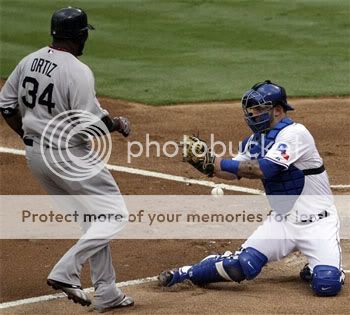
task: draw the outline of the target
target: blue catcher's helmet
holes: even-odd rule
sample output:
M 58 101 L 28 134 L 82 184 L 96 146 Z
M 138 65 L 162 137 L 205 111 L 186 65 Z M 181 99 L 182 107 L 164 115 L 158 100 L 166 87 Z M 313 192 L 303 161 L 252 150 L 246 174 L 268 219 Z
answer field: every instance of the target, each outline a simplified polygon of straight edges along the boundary
M 248 125 L 254 133 L 257 132 L 263 132 L 269 129 L 272 117 L 272 109 L 274 106 L 281 105 L 286 111 L 295 109 L 291 105 L 287 103 L 287 97 L 285 89 L 283 87 L 271 82 L 270 80 L 266 80 L 266 81 L 255 84 L 252 88 L 245 93 L 242 98 L 242 107 L 245 115 L 245 119 Z

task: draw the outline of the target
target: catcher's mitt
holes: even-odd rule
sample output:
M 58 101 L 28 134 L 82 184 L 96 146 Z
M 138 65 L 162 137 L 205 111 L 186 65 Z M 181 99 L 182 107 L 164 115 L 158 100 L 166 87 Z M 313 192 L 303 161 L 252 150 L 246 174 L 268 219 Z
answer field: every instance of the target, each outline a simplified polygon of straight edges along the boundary
M 188 136 L 184 135 L 184 144 L 183 157 L 184 161 L 188 162 L 198 170 L 204 174 L 209 175 L 207 176 L 212 177 L 214 172 L 214 168 L 215 156 L 212 152 L 208 146 L 205 141 L 202 140 L 195 136 Z

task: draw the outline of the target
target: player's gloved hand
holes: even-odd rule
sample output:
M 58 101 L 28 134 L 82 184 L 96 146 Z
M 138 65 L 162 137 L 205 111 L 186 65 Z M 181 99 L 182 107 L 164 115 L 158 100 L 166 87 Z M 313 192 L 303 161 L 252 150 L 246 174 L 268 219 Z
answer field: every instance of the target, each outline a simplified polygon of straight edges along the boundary
M 215 156 L 211 150 L 206 143 L 206 142 L 194 136 L 188 136 L 184 135 L 184 142 L 183 159 L 204 174 L 209 175 L 207 176 L 212 177 L 214 172 L 214 168 Z
M 131 130 L 130 128 L 130 124 L 129 120 L 125 117 L 119 116 L 121 117 L 114 117 L 115 127 L 116 125 L 115 130 L 122 134 L 125 138 L 126 137 L 130 134 Z

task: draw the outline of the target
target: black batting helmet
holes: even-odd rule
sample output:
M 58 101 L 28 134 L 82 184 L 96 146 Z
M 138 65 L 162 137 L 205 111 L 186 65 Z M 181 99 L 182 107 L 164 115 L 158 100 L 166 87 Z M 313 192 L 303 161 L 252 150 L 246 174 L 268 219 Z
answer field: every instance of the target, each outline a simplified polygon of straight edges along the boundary
M 69 7 L 60 9 L 54 12 L 51 19 L 51 34 L 54 38 L 67 39 L 73 39 L 78 37 L 88 30 L 93 30 L 95 29 L 92 25 L 88 24 L 87 17 L 86 13 L 82 9 L 78 8 Z

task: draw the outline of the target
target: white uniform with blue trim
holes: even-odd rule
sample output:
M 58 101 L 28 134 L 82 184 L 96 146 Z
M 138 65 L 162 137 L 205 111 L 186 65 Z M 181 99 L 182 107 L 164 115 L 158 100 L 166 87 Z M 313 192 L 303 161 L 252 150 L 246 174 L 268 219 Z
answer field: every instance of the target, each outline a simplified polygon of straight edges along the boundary
M 325 171 L 320 174 L 305 176 L 305 182 L 302 192 L 290 212 L 281 216 L 286 219 L 281 220 L 276 210 L 271 215 L 249 238 L 242 246 L 243 248 L 252 247 L 264 254 L 270 261 L 279 260 L 296 250 L 300 250 L 308 259 L 311 270 L 317 265 L 330 265 L 341 269 L 341 252 L 339 244 L 339 222 L 330 187 L 327 172 Z M 323 163 L 312 136 L 305 126 L 298 123 L 294 123 L 280 130 L 275 141 L 265 153 L 263 158 L 284 167 L 286 170 L 292 165 L 301 170 L 319 168 Z M 253 159 L 249 151 L 249 146 L 254 137 L 251 136 L 245 146 L 243 151 L 236 156 L 234 160 L 245 161 Z M 328 215 L 319 220 L 318 214 L 326 209 Z

